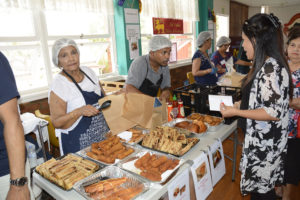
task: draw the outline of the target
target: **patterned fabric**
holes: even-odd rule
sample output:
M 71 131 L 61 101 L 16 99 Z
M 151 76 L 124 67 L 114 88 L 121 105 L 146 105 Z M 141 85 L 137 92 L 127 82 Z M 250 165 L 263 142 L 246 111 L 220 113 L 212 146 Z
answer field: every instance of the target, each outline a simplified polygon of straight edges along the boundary
M 291 138 L 295 138 L 297 134 L 297 124 L 298 118 L 300 114 L 299 110 L 297 110 L 290 108 L 289 111 L 290 120 L 289 121 L 288 133 L 292 133 L 289 135 Z M 293 98 L 300 98 L 300 87 L 296 85 L 299 85 L 300 83 L 300 69 L 297 69 L 299 70 L 293 72 L 292 75 L 292 79 L 294 87 L 293 94 Z
M 262 121 L 247 119 L 247 125 L 243 151 L 240 166 L 242 172 L 240 185 L 242 194 L 246 194 L 250 192 L 265 193 L 273 189 L 275 185 L 283 182 L 284 171 L 283 170 L 283 161 L 287 151 L 287 141 L 288 137 L 287 130 L 289 118 L 288 112 L 289 102 L 289 78 L 287 70 L 278 64 L 276 60 L 272 58 L 268 58 L 260 71 L 256 75 L 253 81 L 249 98 L 249 108 L 250 110 L 263 108 L 270 116 L 280 119 L 279 121 Z

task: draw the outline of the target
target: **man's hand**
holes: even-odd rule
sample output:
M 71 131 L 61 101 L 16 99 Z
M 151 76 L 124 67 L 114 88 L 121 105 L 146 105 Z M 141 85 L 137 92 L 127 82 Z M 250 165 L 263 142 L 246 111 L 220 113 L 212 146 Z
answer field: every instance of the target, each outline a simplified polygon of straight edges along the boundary
M 28 188 L 28 184 L 24 184 L 26 185 L 19 187 L 21 186 L 15 186 L 11 185 L 9 190 L 7 196 L 6 200 L 30 200 L 30 193 Z
M 159 100 L 163 101 L 161 100 L 165 100 L 168 101 L 170 97 L 170 91 L 167 89 L 166 89 L 162 91 L 160 96 L 159 99 Z

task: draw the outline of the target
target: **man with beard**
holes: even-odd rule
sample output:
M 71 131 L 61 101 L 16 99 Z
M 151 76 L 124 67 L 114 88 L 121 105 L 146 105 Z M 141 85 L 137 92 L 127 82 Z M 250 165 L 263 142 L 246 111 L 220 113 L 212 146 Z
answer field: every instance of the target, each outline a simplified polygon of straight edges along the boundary
M 168 100 L 170 96 L 170 89 L 171 85 L 170 80 L 170 74 L 169 70 L 168 63 L 170 57 L 171 47 L 172 43 L 166 37 L 160 36 L 154 36 L 149 42 L 149 54 L 141 56 L 137 58 L 133 61 L 131 65 L 128 73 L 128 77 L 126 81 L 125 91 L 128 92 L 142 93 L 156 98 L 159 88 L 161 91 L 160 100 Z

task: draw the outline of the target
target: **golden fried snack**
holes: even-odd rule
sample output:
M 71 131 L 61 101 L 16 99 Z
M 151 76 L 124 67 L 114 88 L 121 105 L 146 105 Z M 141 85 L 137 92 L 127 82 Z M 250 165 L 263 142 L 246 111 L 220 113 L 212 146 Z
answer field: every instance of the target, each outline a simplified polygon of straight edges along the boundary
M 183 121 L 178 123 L 177 124 L 176 122 L 175 127 L 180 128 L 186 129 L 191 123 L 187 121 Z
M 114 152 L 123 148 L 124 146 L 123 147 L 122 143 L 118 143 L 116 144 L 109 149 L 105 151 L 104 152 L 105 155 L 110 155 Z
M 196 124 L 191 123 L 186 129 L 194 133 L 198 133 L 199 131 L 199 126 Z
M 167 161 L 167 157 L 166 156 L 162 156 L 160 157 L 153 162 L 151 163 L 152 167 L 157 167 Z
M 136 161 L 134 164 L 136 168 L 140 168 L 141 167 L 143 163 L 147 162 L 150 158 L 150 153 L 149 152 L 147 153 Z
M 148 179 L 154 181 L 160 181 L 161 179 L 161 175 L 159 173 L 155 173 L 148 171 L 143 171 L 139 174 L 142 176 L 143 176 Z
M 111 163 L 109 164 L 114 163 L 115 163 L 115 159 L 111 157 L 102 155 L 98 155 L 98 156 L 97 160 L 107 163 Z
M 166 162 L 159 166 L 159 169 L 160 173 L 164 173 L 165 171 L 169 169 L 169 168 L 173 163 L 173 161 L 169 159 L 166 161 Z
M 122 153 L 117 155 L 118 160 L 119 159 L 122 159 L 126 157 L 135 151 L 131 148 L 129 148 L 124 152 Z

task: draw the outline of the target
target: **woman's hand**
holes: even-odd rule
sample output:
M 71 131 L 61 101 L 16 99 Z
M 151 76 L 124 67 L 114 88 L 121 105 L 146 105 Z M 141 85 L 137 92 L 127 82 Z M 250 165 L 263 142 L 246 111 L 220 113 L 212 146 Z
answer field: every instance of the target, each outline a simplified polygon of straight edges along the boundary
M 237 115 L 237 111 L 240 109 L 235 106 L 237 106 L 236 103 L 233 107 L 231 106 L 227 106 L 223 103 L 221 103 L 220 106 L 220 111 L 223 117 L 232 117 Z
M 79 110 L 81 116 L 85 116 L 89 117 L 94 116 L 98 114 L 99 114 L 100 111 L 98 109 L 91 105 L 87 105 L 80 107 Z

